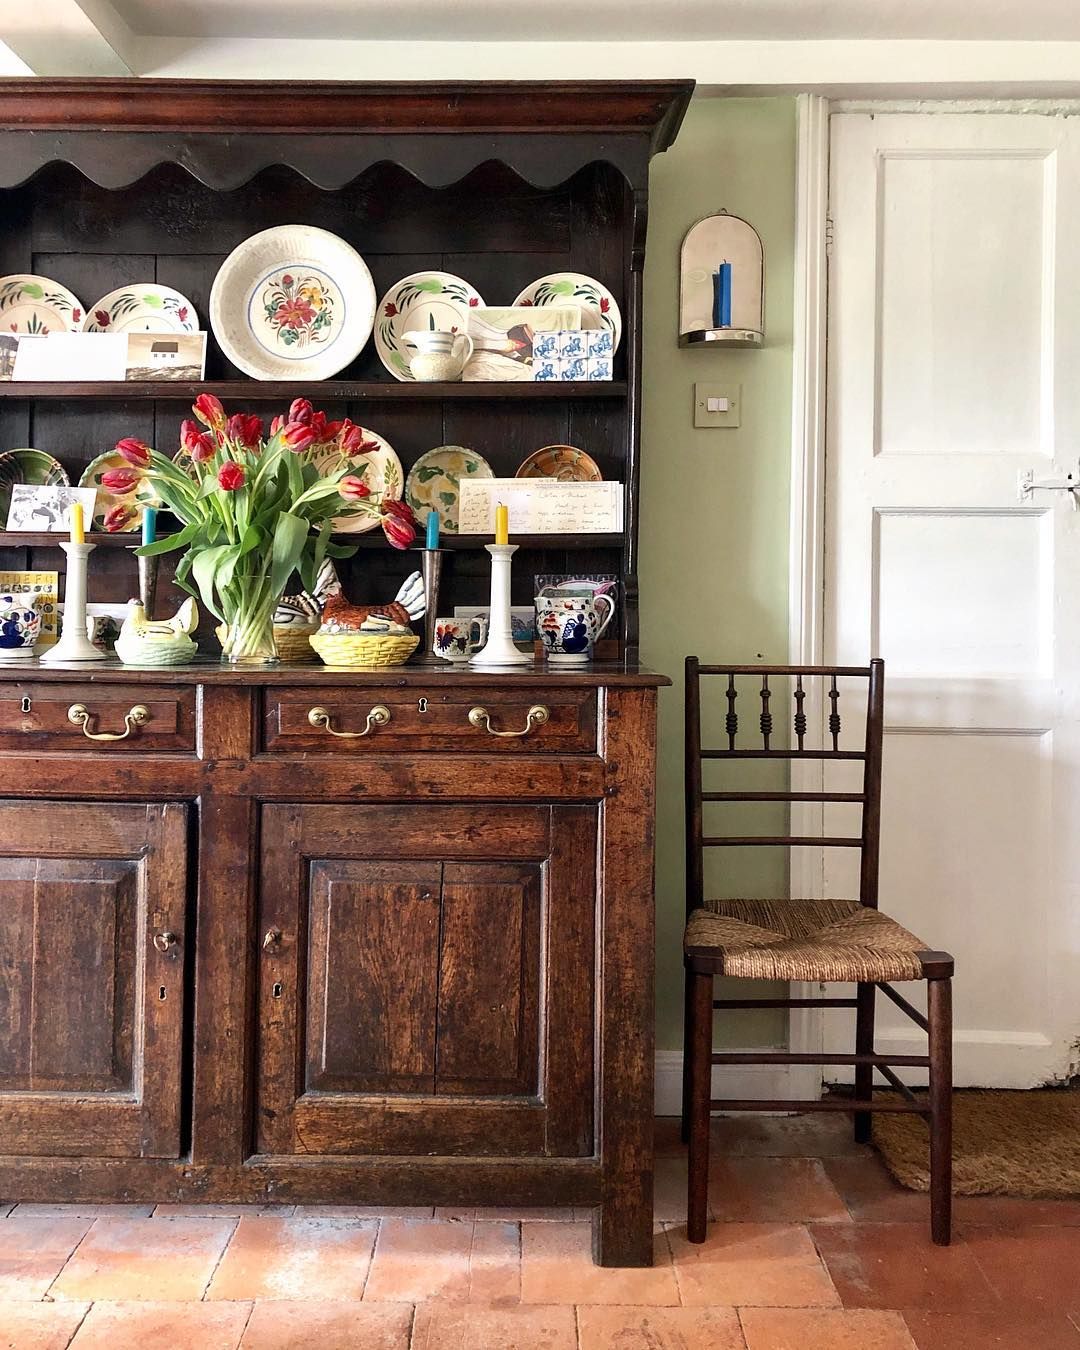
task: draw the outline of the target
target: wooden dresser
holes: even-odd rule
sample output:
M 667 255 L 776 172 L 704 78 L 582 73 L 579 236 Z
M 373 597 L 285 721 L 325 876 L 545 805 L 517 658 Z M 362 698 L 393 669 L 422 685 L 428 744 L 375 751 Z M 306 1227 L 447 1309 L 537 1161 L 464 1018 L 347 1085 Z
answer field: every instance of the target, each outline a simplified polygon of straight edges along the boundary
M 652 1242 L 654 740 L 657 676 L 614 664 L 554 675 L 541 668 L 509 676 L 421 670 L 367 675 L 297 667 L 245 674 L 208 662 L 161 673 L 109 666 L 37 669 L 0 675 L 0 1193 L 9 1199 L 227 1201 L 594 1206 L 597 1260 L 608 1265 L 649 1265 Z M 150 716 L 122 739 L 87 739 L 118 735 L 137 704 Z M 550 720 L 520 735 L 535 704 L 549 708 Z M 359 736 L 380 704 L 391 719 Z M 91 714 L 84 730 L 68 719 L 77 703 Z M 488 730 L 469 723 L 472 708 L 488 709 Z M 329 713 L 329 727 L 308 721 L 313 707 Z

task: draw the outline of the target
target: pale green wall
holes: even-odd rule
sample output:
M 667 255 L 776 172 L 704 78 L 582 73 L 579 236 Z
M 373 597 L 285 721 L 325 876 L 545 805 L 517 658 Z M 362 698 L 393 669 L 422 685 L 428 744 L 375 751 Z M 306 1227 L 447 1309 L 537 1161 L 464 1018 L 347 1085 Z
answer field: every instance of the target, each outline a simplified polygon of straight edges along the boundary
M 795 99 L 697 99 L 693 102 L 675 145 L 652 162 L 645 283 L 644 378 L 640 584 L 643 663 L 674 678 L 676 687 L 661 692 L 657 874 L 658 939 L 657 1006 L 658 1049 L 680 1048 L 682 1039 L 683 807 L 682 660 L 690 652 L 712 661 L 784 661 L 787 657 L 787 629 L 795 161 Z M 749 220 L 763 237 L 766 276 L 765 347 L 756 351 L 684 350 L 677 346 L 677 261 L 682 235 L 697 218 L 722 207 Z M 762 851 L 714 850 L 725 855 L 726 873 L 713 876 L 714 894 L 764 894 L 785 884 L 781 861 Z M 694 380 L 736 381 L 742 385 L 742 419 L 738 430 L 696 430 L 691 423 Z M 752 1044 L 777 1040 L 783 1025 L 764 1013 L 728 1017 L 724 1037 L 728 1043 Z

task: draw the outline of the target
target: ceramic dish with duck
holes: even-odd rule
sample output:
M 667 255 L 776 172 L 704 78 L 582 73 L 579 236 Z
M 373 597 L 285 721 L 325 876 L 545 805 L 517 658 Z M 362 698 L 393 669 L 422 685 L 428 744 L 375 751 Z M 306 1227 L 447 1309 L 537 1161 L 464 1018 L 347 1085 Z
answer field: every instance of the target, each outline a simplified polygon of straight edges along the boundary
M 273 227 L 249 237 L 228 256 L 215 277 L 210 298 L 210 324 L 228 360 L 254 379 L 327 379 L 355 360 L 371 334 L 375 313 L 375 291 L 370 272 L 361 255 L 340 237 L 319 228 L 298 224 Z
M 385 500 L 401 500 L 404 490 L 404 475 L 400 460 L 393 448 L 383 437 L 362 427 L 363 440 L 359 448 L 347 457 L 357 474 L 370 490 L 369 502 L 377 504 Z M 378 516 L 359 514 L 334 518 L 333 529 L 340 533 L 365 533 L 379 527 L 380 523 Z M 311 460 L 323 474 L 340 469 L 342 464 L 341 452 L 334 444 L 314 450 Z
M 437 512 L 442 530 L 455 534 L 459 532 L 459 484 L 464 479 L 489 479 L 495 476 L 488 462 L 475 451 L 461 446 L 447 445 L 428 451 L 417 460 L 406 479 L 405 498 L 419 520 L 426 521 L 428 512 L 433 509 Z
M 452 274 L 431 271 L 414 273 L 400 280 L 380 300 L 375 328 L 375 347 L 384 366 L 398 381 L 408 382 L 415 379 L 410 367 L 411 348 L 404 338 L 406 331 L 429 330 L 466 333 L 468 329 L 468 310 L 485 305 L 483 299 L 470 283 Z
M 100 530 L 104 528 L 105 517 L 112 508 L 119 505 L 133 507 L 135 512 L 132 518 L 115 533 L 131 533 L 141 528 L 142 510 L 143 506 L 161 506 L 160 500 L 155 494 L 148 480 L 143 479 L 133 493 L 115 495 L 102 485 L 101 478 L 106 471 L 131 467 L 116 451 L 109 451 L 98 456 L 87 466 L 80 478 L 78 486 L 84 488 L 93 488 L 96 494 L 93 518 L 93 528 Z
M 529 456 L 516 471 L 516 477 L 526 479 L 544 478 L 567 482 L 602 482 L 602 474 L 596 462 L 584 451 L 568 445 L 551 445 L 540 449 Z
M 61 463 L 45 452 L 31 448 L 19 448 L 0 454 L 0 529 L 7 520 L 12 489 L 15 485 L 26 484 L 37 486 L 71 486 L 71 480 Z
M 78 331 L 84 318 L 85 308 L 80 300 L 67 288 L 48 278 L 27 274 L 15 274 L 0 277 L 0 331 L 11 333 L 44 336 L 50 333 Z
M 82 323 L 82 331 L 89 332 L 193 333 L 199 331 L 199 321 L 194 307 L 186 297 L 169 287 L 147 282 L 117 288 L 99 299 L 88 311 Z
M 606 327 L 612 334 L 613 349 L 618 349 L 622 333 L 622 321 L 619 307 L 610 291 L 600 282 L 586 275 L 572 272 L 560 272 L 541 277 L 522 290 L 513 303 L 517 306 L 545 306 L 573 303 L 581 304 L 583 311 L 583 327 Z M 592 324 L 584 320 L 593 315 Z

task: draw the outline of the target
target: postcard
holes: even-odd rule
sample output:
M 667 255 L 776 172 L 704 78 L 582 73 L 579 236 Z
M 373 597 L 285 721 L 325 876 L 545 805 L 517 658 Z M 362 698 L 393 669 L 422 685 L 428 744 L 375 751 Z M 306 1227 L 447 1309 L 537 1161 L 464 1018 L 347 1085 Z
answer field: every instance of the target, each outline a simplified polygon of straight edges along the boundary
M 130 381 L 173 380 L 180 382 L 199 382 L 204 378 L 207 334 L 202 332 L 188 334 L 132 333 L 127 335 L 126 379 Z
M 61 332 L 31 339 L 19 338 L 14 363 L 12 380 L 41 382 L 60 381 L 124 381 L 127 356 L 127 335 L 120 333 L 87 333 Z
M 96 489 L 64 486 L 41 486 L 26 484 L 16 484 L 12 487 L 7 526 L 9 531 L 52 532 L 65 533 L 69 531 L 69 515 L 71 504 L 82 502 L 85 522 L 92 522 L 96 496 Z
M 551 479 L 490 479 L 460 483 L 459 491 L 459 534 L 490 534 L 494 532 L 495 506 L 501 502 L 509 508 L 511 539 L 515 533 L 540 534 L 616 533 L 622 530 L 623 508 L 623 485 L 615 480 L 595 483 L 567 482 Z

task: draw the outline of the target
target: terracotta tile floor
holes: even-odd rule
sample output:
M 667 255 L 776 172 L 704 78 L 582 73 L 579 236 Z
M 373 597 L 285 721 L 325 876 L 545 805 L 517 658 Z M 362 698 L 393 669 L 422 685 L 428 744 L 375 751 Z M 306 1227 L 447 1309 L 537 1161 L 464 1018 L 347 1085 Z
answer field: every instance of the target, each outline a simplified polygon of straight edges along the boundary
M 654 1268 L 645 1271 L 601 1270 L 591 1264 L 588 1216 L 584 1211 L 352 1206 L 14 1205 L 0 1201 L 0 1350 L 411 1350 L 1080 1350 L 1080 1202 L 964 1199 L 958 1202 L 954 1247 L 940 1250 L 928 1242 L 926 1198 L 896 1188 L 872 1151 L 852 1143 L 848 1121 L 808 1117 L 715 1120 L 709 1241 L 694 1247 L 684 1237 L 686 1160 L 675 1122 L 658 1121 Z

